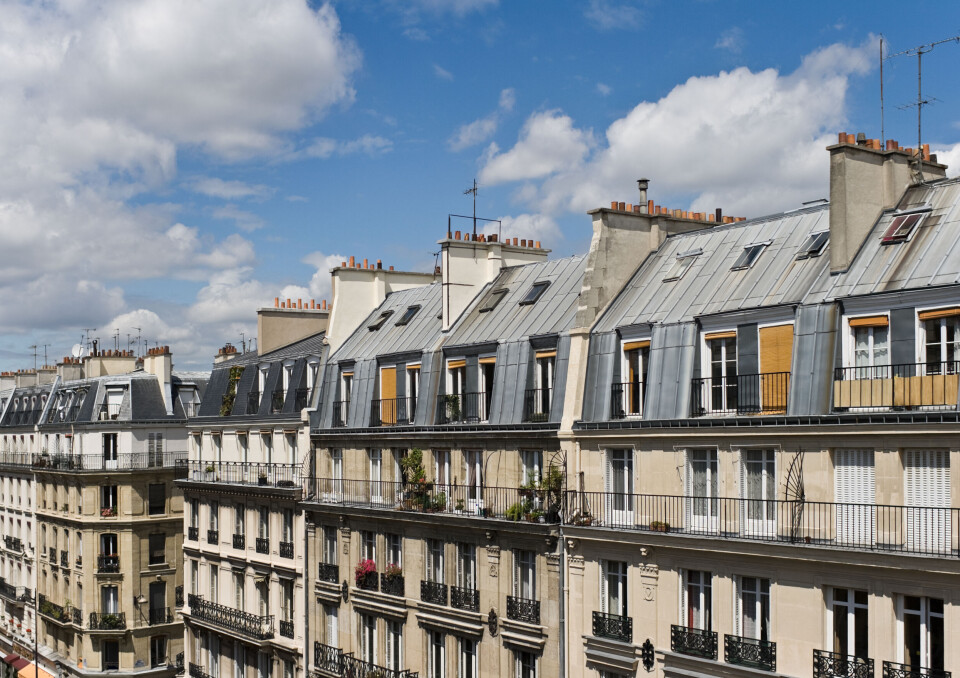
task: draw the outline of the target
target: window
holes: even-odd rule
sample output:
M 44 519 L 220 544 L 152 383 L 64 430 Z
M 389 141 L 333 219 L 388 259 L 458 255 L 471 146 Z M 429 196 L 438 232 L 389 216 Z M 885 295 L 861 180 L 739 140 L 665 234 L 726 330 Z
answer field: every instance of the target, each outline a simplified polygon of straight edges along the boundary
M 799 250 L 796 260 L 802 260 L 810 258 L 819 257 L 822 253 L 829 239 L 829 231 L 823 231 L 810 234 L 805 242 Z
M 382 473 L 382 451 L 378 448 L 372 448 L 368 450 L 369 476 L 371 495 L 371 501 L 376 502 L 383 502 Z
M 167 644 L 165 636 L 155 636 L 151 638 L 150 644 L 151 660 L 151 667 L 158 667 L 165 666 L 167 662 L 166 649 Z
M 946 552 L 950 549 L 952 532 L 950 511 L 951 501 L 950 459 L 948 450 L 903 450 L 903 458 L 907 512 L 907 536 L 910 549 L 927 552 Z
M 766 641 L 770 640 L 769 632 L 770 594 L 770 583 L 769 579 L 754 577 L 740 577 L 738 581 L 739 587 L 738 595 L 739 613 L 737 621 L 740 635 L 747 638 Z
M 716 449 L 695 449 L 687 451 L 686 506 L 691 528 L 696 531 L 716 532 L 719 511 L 718 490 L 718 455 Z
M 258 537 L 262 539 L 269 539 L 269 507 L 261 506 L 258 511 L 259 516 L 258 527 Z
M 477 644 L 475 640 L 466 638 L 459 638 L 458 642 L 459 646 L 458 678 L 474 678 L 478 675 L 477 666 Z
M 323 563 L 334 565 L 338 564 L 337 551 L 337 528 L 329 526 L 323 526 Z
M 219 567 L 211 564 L 208 569 L 209 571 L 209 592 L 210 602 L 215 603 L 219 603 Z
M 426 543 L 427 548 L 426 569 L 426 580 L 433 583 L 444 583 L 444 541 L 439 539 L 428 539 Z
M 772 536 L 776 534 L 776 495 L 775 450 L 743 450 L 741 458 L 741 488 L 742 498 L 749 501 L 744 502 L 745 528 L 751 535 L 767 535 Z
M 525 651 L 515 650 L 515 678 L 537 678 L 537 664 L 536 657 L 531 651 Z
M 119 642 L 111 640 L 107 641 L 101 641 L 101 666 L 102 670 L 119 670 Z
M 892 244 L 909 240 L 916 228 L 925 216 L 925 212 L 921 212 L 895 216 L 891 224 L 884 233 L 882 237 L 881 244 Z
M 886 315 L 854 317 L 848 320 L 852 345 L 852 366 L 856 368 L 854 377 L 862 379 L 889 377 L 889 367 L 890 363 L 888 319 Z
M 209 524 L 208 529 L 212 531 L 218 531 L 219 519 L 219 502 L 215 501 L 210 503 L 209 510 Z
M 190 499 L 190 527 L 194 528 L 198 528 L 199 524 L 199 499 Z
M 337 647 L 339 643 L 338 608 L 336 605 L 324 605 L 323 608 L 325 622 L 324 629 L 325 637 L 324 635 L 325 644 L 333 647 Z
M 606 495 L 605 507 L 607 518 L 611 524 L 632 524 L 633 516 L 634 489 L 633 468 L 633 449 L 614 449 L 607 451 L 606 459 L 605 486 Z
M 543 455 L 542 451 L 523 450 L 520 452 L 521 460 L 521 483 L 539 483 L 542 477 L 543 463 Z
M 481 356 L 479 359 L 479 365 L 480 389 L 483 394 L 482 403 L 482 410 L 479 417 L 481 421 L 486 421 L 489 417 L 494 385 L 496 362 L 496 356 Z
M 245 506 L 242 504 L 237 504 L 234 509 L 235 525 L 234 530 L 234 534 L 238 536 L 245 536 Z
M 199 585 L 199 565 L 197 560 L 190 560 L 191 567 L 190 586 L 190 593 L 194 595 L 198 595 Z
M 162 533 L 149 534 L 149 564 L 153 565 L 165 563 L 166 559 L 165 547 L 166 543 L 166 535 Z
M 830 588 L 828 592 L 828 614 L 829 624 L 832 629 L 832 651 L 841 655 L 850 655 L 862 658 L 868 658 L 868 596 L 866 591 L 841 588 Z
M 647 381 L 647 372 L 650 344 L 649 340 L 623 342 L 622 347 L 623 355 L 620 396 L 615 402 L 615 407 L 619 407 L 620 411 L 614 414 L 619 417 L 628 416 L 637 416 L 642 414 L 643 402 L 645 394 L 645 385 Z
M 434 475 L 435 485 L 440 486 L 435 488 L 438 492 L 443 491 L 450 495 L 447 487 L 451 482 L 450 469 L 450 450 L 436 450 L 433 452 L 434 458 Z
M 428 631 L 429 643 L 429 656 L 428 660 L 429 670 L 429 678 L 445 678 L 446 674 L 445 667 L 445 644 L 446 638 L 443 633 L 436 631 Z
M 485 313 L 494 310 L 506 295 L 509 290 L 507 289 L 499 289 L 491 291 L 479 309 L 479 313 Z
M 117 515 L 117 485 L 101 486 L 101 516 L 106 517 L 113 517 Z
M 245 597 L 244 574 L 241 572 L 233 572 L 234 594 L 234 605 L 235 609 L 243 611 L 245 610 Z
M 349 372 L 343 372 L 341 375 L 341 400 L 345 402 L 350 402 L 352 394 L 352 386 L 354 373 L 351 371 Z
M 295 674 L 295 665 L 293 660 L 285 659 L 283 661 L 283 678 L 294 678 Z
M 873 506 L 875 502 L 875 482 L 874 451 L 870 449 L 836 449 L 834 453 L 834 475 L 836 510 L 836 537 L 838 542 L 870 547 L 875 543 L 876 529 L 876 518 Z
M 368 614 L 359 614 L 360 628 L 360 633 L 361 659 L 371 664 L 377 664 L 376 645 L 376 617 Z
M 476 583 L 476 549 L 473 544 L 463 543 L 457 543 L 457 586 L 464 589 L 472 590 L 477 588 Z
M 706 370 L 708 377 L 703 383 L 706 409 L 713 412 L 737 411 L 737 348 L 736 331 L 712 332 L 705 335 L 705 357 L 707 361 Z
M 386 534 L 387 552 L 387 565 L 391 564 L 402 568 L 402 536 L 398 534 Z
M 163 466 L 163 433 L 156 432 L 154 433 L 148 433 L 148 465 L 154 467 L 159 467 Z
M 926 374 L 956 374 L 960 369 L 960 320 L 960 307 L 935 311 L 928 311 L 919 313 L 923 327 L 923 359 Z
M 148 509 L 149 515 L 156 515 L 165 513 L 165 502 L 166 496 L 165 489 L 165 484 L 160 483 L 158 484 L 150 484 L 148 487 Z
M 465 473 L 464 477 L 468 504 L 465 508 L 472 513 L 481 513 L 482 505 L 483 472 L 482 465 L 482 451 L 464 451 L 464 455 Z
M 922 667 L 938 671 L 944 670 L 945 642 L 944 619 L 944 603 L 942 599 L 913 596 L 902 596 L 902 613 L 900 621 L 900 634 L 903 640 L 902 653 L 902 663 L 907 664 L 912 670 L 919 671 Z
M 294 610 L 293 581 L 286 579 L 280 579 L 281 599 L 281 613 L 283 621 L 292 621 L 294 617 Z
M 702 250 L 696 250 L 692 251 L 679 253 L 663 279 L 663 282 L 669 282 L 679 280 L 686 272 L 694 262 L 696 257 L 702 254 Z
M 535 282 L 525 296 L 519 303 L 520 306 L 534 304 L 539 300 L 549 285 L 550 281 L 541 281 L 539 282 Z
M 282 514 L 282 541 L 289 542 L 293 542 L 293 525 L 294 521 L 293 510 L 288 508 L 284 508 Z
M 384 324 L 389 317 L 393 314 L 393 310 L 389 311 L 385 311 L 381 313 L 378 319 L 368 326 L 368 330 L 372 331 L 376 331 L 380 329 Z
M 682 574 L 683 579 L 681 621 L 686 627 L 708 631 L 712 630 L 712 581 L 710 572 L 693 570 L 685 570 Z
M 118 587 L 114 585 L 101 586 L 101 614 L 116 614 L 119 612 L 118 603 Z
M 603 613 L 620 616 L 628 616 L 627 595 L 627 563 L 620 561 L 601 560 L 601 588 L 600 595 L 601 609 Z
M 403 661 L 403 626 L 402 622 L 395 620 L 386 620 L 386 667 L 394 671 L 402 671 Z
M 746 245 L 738 257 L 731 268 L 731 270 L 742 270 L 751 268 L 762 252 L 767 246 L 769 242 Z
M 447 361 L 447 390 L 449 395 L 464 395 L 466 388 L 466 363 L 465 359 L 458 359 Z
M 415 413 L 419 390 L 421 365 L 407 365 L 406 371 L 407 379 L 406 383 L 407 387 L 406 391 L 410 410 L 408 414 L 408 418 L 412 423 Z
M 396 323 L 396 326 L 404 326 L 408 324 L 420 309 L 422 307 L 419 305 L 414 305 L 408 307 L 401 317 L 400 317 Z
M 376 562 L 376 534 L 372 531 L 361 531 L 361 556 L 363 560 L 370 560 Z
M 536 600 L 536 555 L 534 551 L 526 550 L 516 550 L 514 553 L 514 595 L 517 597 L 530 600 Z

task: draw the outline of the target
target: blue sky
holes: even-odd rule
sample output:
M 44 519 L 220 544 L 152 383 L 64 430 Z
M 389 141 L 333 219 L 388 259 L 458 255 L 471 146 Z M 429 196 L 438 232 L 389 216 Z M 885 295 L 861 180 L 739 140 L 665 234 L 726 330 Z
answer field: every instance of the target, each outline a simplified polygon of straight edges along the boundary
M 203 368 L 222 344 L 255 332 L 255 308 L 279 296 L 327 297 L 330 266 L 352 255 L 407 269 L 429 268 L 449 212 L 469 213 L 472 204 L 462 191 L 479 178 L 478 214 L 504 220 L 504 234 L 540 239 L 559 256 L 585 250 L 591 233 L 587 209 L 635 197 L 635 178 L 649 177 L 651 197 L 664 205 L 750 216 L 787 209 L 827 194 L 827 146 L 841 129 L 880 137 L 878 39 L 883 34 L 889 53 L 960 34 L 960 8 L 954 3 L 841 3 L 438 0 L 361 0 L 306 4 L 301 0 L 131 0 L 82 4 L 50 2 L 0 4 L 0 156 L 0 370 L 33 365 L 30 344 L 48 344 L 51 358 L 66 354 L 88 326 L 109 347 L 116 328 L 124 349 L 129 334 L 172 346 L 178 368 Z M 924 57 L 924 95 L 937 101 L 924 110 L 924 140 L 952 164 L 960 167 L 960 117 L 955 86 L 960 44 L 942 44 Z M 900 108 L 916 99 L 916 58 L 886 60 L 886 136 L 912 146 L 916 139 L 916 110 Z

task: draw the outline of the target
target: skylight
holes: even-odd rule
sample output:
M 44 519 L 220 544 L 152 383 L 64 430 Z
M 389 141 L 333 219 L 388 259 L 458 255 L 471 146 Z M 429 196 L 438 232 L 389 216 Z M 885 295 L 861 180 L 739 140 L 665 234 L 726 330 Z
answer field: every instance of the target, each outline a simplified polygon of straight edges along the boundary
M 908 240 L 924 216 L 924 213 L 912 213 L 895 217 L 893 221 L 884 234 L 882 238 L 881 244 L 891 244 Z
M 491 293 L 487 298 L 483 305 L 479 309 L 479 313 L 484 313 L 489 312 L 496 308 L 497 306 L 507 294 L 508 290 L 509 289 L 503 288 L 492 291 Z
M 519 305 L 528 305 L 536 303 L 549 285 L 549 281 L 541 281 L 533 284 L 527 294 L 521 302 L 519 302 Z
M 409 307 L 408 307 L 404 313 L 396 323 L 396 326 L 402 326 L 408 324 L 420 309 L 420 305 L 414 305 Z
M 375 322 L 368 326 L 369 331 L 376 331 L 380 329 L 384 324 L 389 317 L 393 314 L 393 310 L 383 312 Z
M 673 264 L 663 279 L 663 283 L 677 280 L 681 278 L 692 264 L 697 256 L 703 252 L 700 249 L 689 253 L 682 253 L 678 255 Z
M 801 260 L 809 258 L 817 257 L 821 255 L 829 239 L 829 231 L 820 231 L 822 232 L 811 233 L 799 251 L 796 260 Z
M 749 269 L 755 262 L 761 253 L 769 243 L 766 242 L 747 245 L 732 266 L 731 270 L 738 270 Z

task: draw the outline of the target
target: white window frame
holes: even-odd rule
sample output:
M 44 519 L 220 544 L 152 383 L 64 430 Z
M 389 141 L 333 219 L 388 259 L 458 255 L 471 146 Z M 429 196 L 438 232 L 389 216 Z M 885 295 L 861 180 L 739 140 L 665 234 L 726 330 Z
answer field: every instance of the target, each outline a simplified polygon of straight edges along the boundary
M 693 628 L 706 631 L 712 631 L 714 611 L 713 598 L 713 573 L 705 570 L 699 570 L 681 569 L 680 574 L 680 625 L 686 628 Z M 699 610 L 699 620 L 695 618 L 691 604 L 691 599 L 693 595 L 697 596 L 695 609 Z
M 371 501 L 374 503 L 384 503 L 383 486 L 383 458 L 382 449 L 378 448 L 368 448 L 367 452 L 369 471 L 370 491 Z
M 460 637 L 458 640 L 458 653 L 459 657 L 458 666 L 458 678 L 477 678 L 478 674 L 478 659 L 477 644 L 476 640 L 468 638 Z
M 426 580 L 433 583 L 445 584 L 445 542 L 441 539 L 426 539 L 425 543 L 426 557 L 424 562 L 426 571 L 425 576 Z
M 771 537 L 776 535 L 778 513 L 776 504 L 778 484 L 778 450 L 774 448 L 747 448 L 740 449 L 740 470 L 741 528 L 747 535 L 754 536 Z M 761 497 L 748 496 L 750 486 L 748 468 L 760 465 L 760 481 Z M 761 459 L 749 459 L 759 454 Z
M 864 375 L 857 378 L 870 378 L 888 376 L 887 370 L 881 370 L 876 374 L 878 368 L 889 368 L 892 362 L 891 358 L 890 321 L 889 312 L 883 313 L 873 313 L 844 316 L 843 321 L 844 328 L 843 347 L 843 367 L 848 368 L 854 368 L 861 367 L 864 371 Z M 863 317 L 886 316 L 887 324 L 884 328 L 887 334 L 886 343 L 886 361 L 877 361 L 877 346 L 874 339 L 874 332 L 878 327 L 852 327 L 849 322 Z M 867 354 L 869 365 L 857 366 L 857 347 L 856 338 L 857 330 L 863 330 L 868 331 L 868 345 Z
M 921 608 L 919 612 L 921 633 L 920 640 L 921 666 L 928 668 L 939 668 L 931 666 L 931 647 L 933 639 L 931 637 L 931 619 L 936 618 L 940 619 L 944 629 L 944 638 L 940 641 L 946 644 L 949 638 L 946 629 L 946 620 L 943 613 L 936 613 L 931 611 L 931 599 L 942 601 L 945 612 L 946 604 L 946 599 L 936 598 L 920 595 L 912 596 L 900 593 L 897 597 L 897 650 L 896 655 L 900 663 L 910 664 L 909 658 L 904 656 L 905 644 L 905 616 L 913 613 L 906 611 L 906 597 L 916 597 L 920 599 Z
M 735 602 L 735 626 L 737 635 L 746 638 L 769 641 L 773 635 L 771 627 L 772 591 L 771 579 L 765 577 L 749 575 L 738 575 L 736 579 Z M 754 619 L 757 627 L 753 635 L 748 635 L 745 623 L 745 595 L 755 595 L 754 606 Z M 747 589 L 748 584 L 753 584 L 753 588 Z M 764 611 L 764 599 L 766 599 L 766 608 Z M 764 638 L 764 631 L 766 631 L 766 638 Z
M 605 452 L 604 469 L 605 483 L 604 522 L 611 526 L 633 526 L 634 522 L 635 496 L 634 461 L 635 453 L 633 448 L 607 448 Z M 617 487 L 615 483 L 617 465 L 622 465 L 623 488 Z
M 957 363 L 960 359 L 960 327 L 955 334 L 954 345 L 958 347 L 953 349 L 954 359 L 948 360 L 950 342 L 946 341 L 947 325 L 950 321 L 960 325 L 960 316 L 951 316 L 928 320 L 919 320 L 919 313 L 925 311 L 932 311 L 944 308 L 953 308 L 957 304 L 953 304 L 947 307 L 934 307 L 915 310 L 917 317 L 917 351 L 919 367 L 921 374 L 955 374 L 957 370 Z M 929 371 L 927 367 L 928 358 L 927 354 L 928 348 L 926 324 L 936 321 L 939 325 L 939 346 L 941 354 L 938 371 Z M 945 370 L 944 365 L 948 366 Z
M 601 613 L 623 616 L 629 616 L 628 580 L 629 566 L 626 561 L 621 561 L 602 559 L 600 563 L 601 571 L 599 592 L 601 605 Z M 615 600 L 619 601 L 615 610 L 612 605 Z
M 739 336 L 711 339 L 707 339 L 708 335 L 720 332 L 731 332 L 738 333 L 736 327 L 712 329 L 708 332 L 701 332 L 701 386 L 702 390 L 701 402 L 705 411 L 710 412 L 722 413 L 734 409 L 729 401 L 730 379 L 736 379 L 739 374 L 738 358 L 740 350 Z M 721 351 L 722 357 L 719 363 L 721 367 L 719 376 L 714 376 L 713 369 L 714 364 L 711 343 L 715 341 L 723 342 Z M 728 364 L 730 360 L 728 354 L 730 338 L 734 340 L 734 352 L 733 361 L 735 373 L 731 375 L 728 371 Z M 713 393 L 714 388 L 720 388 L 721 398 L 718 406 L 714 404 Z M 737 388 L 737 394 L 738 404 L 741 395 Z M 715 383 L 719 378 L 720 384 Z M 734 386 L 738 385 L 735 381 Z
M 849 587 L 827 587 L 827 635 L 824 646 L 832 651 L 835 647 L 837 607 L 845 608 L 844 614 L 847 618 L 846 624 L 848 632 L 847 647 L 841 648 L 838 654 L 858 657 L 866 659 L 870 654 L 856 655 L 856 610 L 865 610 L 869 615 L 869 596 L 867 603 L 856 603 L 856 592 L 866 593 L 866 591 Z M 840 590 L 847 591 L 847 601 L 838 601 L 835 593 Z M 868 636 L 867 641 L 869 644 L 869 634 L 870 626 L 868 617 Z
M 446 674 L 446 634 L 439 631 L 428 631 L 428 656 L 429 678 L 445 678 Z
M 537 600 L 537 558 L 535 550 L 517 549 L 513 551 L 514 566 L 513 571 L 513 588 L 515 597 L 527 600 Z
M 467 450 L 463 451 L 465 470 L 464 481 L 468 502 L 467 509 L 469 513 L 481 515 L 483 507 L 483 454 L 481 450 Z
M 685 511 L 689 528 L 697 532 L 717 533 L 719 529 L 720 493 L 719 456 L 717 448 L 698 448 L 686 449 L 685 458 Z M 695 465 L 704 465 L 705 490 L 702 494 L 694 492 L 694 475 Z
M 358 613 L 360 644 L 360 651 L 361 659 L 372 664 L 377 664 L 377 619 L 374 615 L 365 613 Z

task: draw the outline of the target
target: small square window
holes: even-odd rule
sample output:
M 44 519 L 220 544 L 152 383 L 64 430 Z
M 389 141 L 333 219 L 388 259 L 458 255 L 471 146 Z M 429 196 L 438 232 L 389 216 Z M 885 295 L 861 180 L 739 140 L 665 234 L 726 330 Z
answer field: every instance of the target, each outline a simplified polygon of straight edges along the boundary
M 165 513 L 165 498 L 166 500 L 165 484 L 150 484 L 148 487 L 148 511 L 149 515 L 156 515 Z
M 769 243 L 758 243 L 746 246 L 732 266 L 731 270 L 738 270 L 749 269 L 755 262 L 761 253 Z
M 369 331 L 376 331 L 380 329 L 384 324 L 389 317 L 393 314 L 393 310 L 383 312 L 375 322 L 368 326 Z
M 810 234 L 797 255 L 796 260 L 803 260 L 809 258 L 817 257 L 822 254 L 829 239 L 829 231 L 823 231 Z
M 494 310 L 506 295 L 509 289 L 498 289 L 491 292 L 479 310 L 480 313 L 485 313 Z
M 908 240 L 924 216 L 923 212 L 896 216 L 893 221 L 884 234 L 882 238 L 881 244 L 890 244 Z
M 663 282 L 668 282 L 678 280 L 683 277 L 684 274 L 694 261 L 695 257 L 694 255 L 690 255 L 686 256 L 678 256 L 664 278 L 663 277 Z
M 164 534 L 160 533 L 149 534 L 149 565 L 162 564 L 166 562 L 165 545 L 166 547 L 166 538 Z
M 533 284 L 533 285 L 519 305 L 528 305 L 536 303 L 546 290 L 550 283 L 549 281 L 541 281 Z
M 396 323 L 396 326 L 403 326 L 409 323 L 416 314 L 420 309 L 420 305 L 415 305 L 408 307 L 404 313 Z

